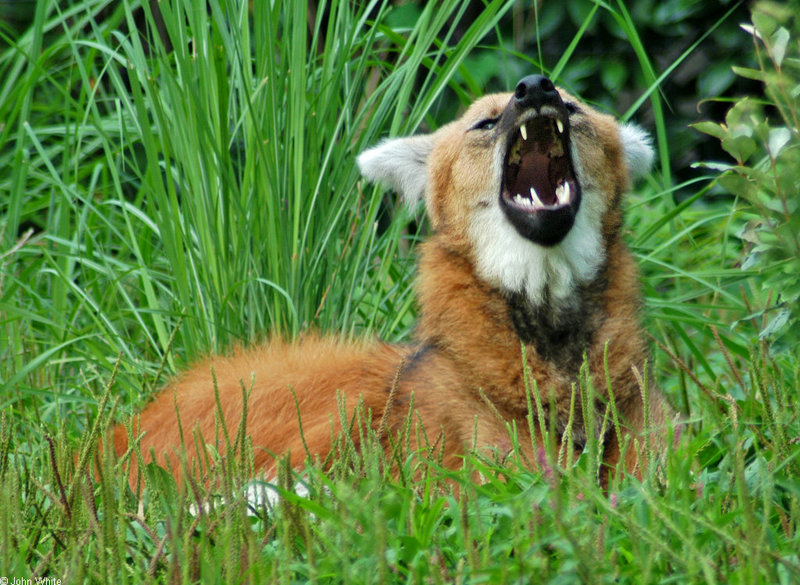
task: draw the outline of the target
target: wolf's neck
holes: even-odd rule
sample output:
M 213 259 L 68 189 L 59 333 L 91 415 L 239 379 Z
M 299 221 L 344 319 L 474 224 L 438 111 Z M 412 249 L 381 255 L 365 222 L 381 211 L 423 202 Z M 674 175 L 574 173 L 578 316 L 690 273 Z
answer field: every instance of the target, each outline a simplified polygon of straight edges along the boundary
M 434 238 L 422 246 L 419 273 L 419 299 L 421 311 L 418 333 L 422 340 L 446 351 L 452 358 L 477 372 L 496 371 L 512 372 L 520 369 L 522 344 L 535 351 L 543 367 L 552 368 L 567 376 L 574 376 L 580 366 L 584 353 L 591 344 L 593 333 L 603 321 L 603 286 L 604 269 L 593 282 L 597 286 L 576 285 L 568 302 L 560 301 L 557 306 L 550 303 L 546 292 L 536 304 L 522 291 L 515 293 L 504 292 L 481 279 L 478 275 L 471 259 Z
M 603 308 L 602 297 L 596 292 L 604 290 L 603 283 L 605 275 L 603 270 L 591 285 L 584 284 L 576 287 L 569 299 L 563 299 L 554 304 L 546 293 L 538 304 L 533 304 L 524 291 L 506 295 L 510 317 L 514 330 L 522 343 L 534 349 L 541 358 L 554 364 L 562 371 L 577 373 L 587 350 L 591 346 L 594 334 L 603 321 Z

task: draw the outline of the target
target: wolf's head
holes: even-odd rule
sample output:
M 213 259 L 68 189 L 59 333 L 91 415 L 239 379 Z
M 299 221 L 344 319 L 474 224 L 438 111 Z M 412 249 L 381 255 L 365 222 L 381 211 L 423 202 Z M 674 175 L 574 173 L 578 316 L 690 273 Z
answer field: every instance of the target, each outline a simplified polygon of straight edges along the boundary
M 620 200 L 632 177 L 648 172 L 653 155 L 648 136 L 636 126 L 619 124 L 611 117 L 598 112 L 557 88 L 545 76 L 533 75 L 520 80 L 513 93 L 488 95 L 476 101 L 461 117 L 432 134 L 387 140 L 359 155 L 358 164 L 365 178 L 391 186 L 412 204 L 423 196 L 433 229 L 470 256 L 479 277 L 508 293 L 523 293 L 536 305 L 546 297 L 557 303 L 568 299 L 576 284 L 592 280 L 605 259 L 608 240 L 618 230 Z

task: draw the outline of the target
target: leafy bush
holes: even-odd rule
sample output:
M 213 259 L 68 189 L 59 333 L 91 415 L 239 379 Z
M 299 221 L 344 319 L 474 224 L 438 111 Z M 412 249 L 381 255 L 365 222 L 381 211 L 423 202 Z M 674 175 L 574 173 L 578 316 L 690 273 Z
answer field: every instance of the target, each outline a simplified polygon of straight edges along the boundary
M 739 67 L 734 69 L 739 75 L 762 82 L 764 86 L 764 99 L 746 97 L 738 100 L 730 109 L 723 124 L 707 122 L 696 125 L 700 130 L 719 138 L 722 147 L 737 163 L 714 165 L 724 172 L 719 179 L 721 185 L 740 200 L 745 221 L 738 234 L 744 244 L 745 254 L 741 268 L 757 271 L 761 288 L 768 294 L 764 304 L 752 317 L 763 317 L 765 325 L 760 333 L 761 339 L 770 339 L 775 350 L 796 349 L 800 336 L 796 321 L 800 314 L 800 155 L 800 11 L 796 2 L 785 5 L 762 3 L 753 8 L 752 24 L 741 27 L 752 36 L 759 65 L 758 69 Z

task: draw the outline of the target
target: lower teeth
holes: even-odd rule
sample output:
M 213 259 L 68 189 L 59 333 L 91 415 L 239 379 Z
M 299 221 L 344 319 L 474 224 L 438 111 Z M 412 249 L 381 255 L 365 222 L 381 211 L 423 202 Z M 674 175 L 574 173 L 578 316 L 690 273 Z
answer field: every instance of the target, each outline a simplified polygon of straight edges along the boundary
M 555 191 L 556 199 L 552 204 L 547 205 L 540 199 L 534 188 L 530 188 L 530 195 L 525 195 L 518 193 L 513 197 L 514 202 L 519 206 L 531 209 L 541 209 L 552 208 L 558 205 L 568 205 L 571 197 L 571 185 L 567 182 L 562 182 Z
M 555 191 L 556 196 L 559 203 L 564 204 L 568 203 L 570 198 L 571 192 L 571 188 L 569 183 L 563 182 Z

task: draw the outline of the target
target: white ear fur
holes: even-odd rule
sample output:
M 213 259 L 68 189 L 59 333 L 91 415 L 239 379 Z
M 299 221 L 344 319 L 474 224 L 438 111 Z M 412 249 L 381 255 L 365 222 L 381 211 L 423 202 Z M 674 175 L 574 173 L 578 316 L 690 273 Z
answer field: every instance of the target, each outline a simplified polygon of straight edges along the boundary
M 384 184 L 399 192 L 408 204 L 412 205 L 418 202 L 424 195 L 428 180 L 427 164 L 429 155 L 433 146 L 433 138 L 429 134 L 410 137 L 384 140 L 376 146 L 362 152 L 357 158 L 357 163 L 363 176 L 370 181 Z
M 619 130 L 620 139 L 625 153 L 625 157 L 629 172 L 632 179 L 636 179 L 644 176 L 650 171 L 653 161 L 654 153 L 650 136 L 640 127 L 634 124 L 621 124 Z

